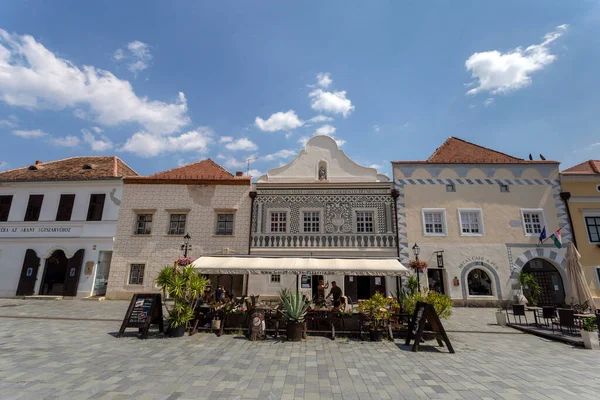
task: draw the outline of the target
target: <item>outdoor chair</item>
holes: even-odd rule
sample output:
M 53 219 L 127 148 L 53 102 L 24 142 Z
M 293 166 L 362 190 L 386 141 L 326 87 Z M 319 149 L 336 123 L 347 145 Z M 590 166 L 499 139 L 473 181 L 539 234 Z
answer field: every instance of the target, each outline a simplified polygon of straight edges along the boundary
M 522 323 L 521 317 L 525 317 L 526 325 L 528 324 L 527 319 L 527 317 L 525 311 L 525 305 L 519 304 L 513 304 L 513 317 L 516 325 L 516 318 L 518 315 L 519 319 L 519 324 L 523 324 Z
M 584 313 L 590 308 L 588 300 L 582 304 L 572 304 L 572 308 L 576 314 L 582 314 Z
M 573 333 L 576 329 L 575 324 L 575 319 L 574 315 L 575 313 L 573 309 L 558 309 L 558 321 L 552 321 L 552 331 L 554 334 L 554 325 L 558 326 L 560 329 L 562 335 L 563 333 L 563 327 L 568 328 L 569 333 Z
M 555 322 L 556 314 L 556 307 L 550 306 L 544 306 L 542 309 L 542 317 L 545 321 L 546 322 L 546 326 L 551 326 L 548 322 L 550 319 L 550 323 Z

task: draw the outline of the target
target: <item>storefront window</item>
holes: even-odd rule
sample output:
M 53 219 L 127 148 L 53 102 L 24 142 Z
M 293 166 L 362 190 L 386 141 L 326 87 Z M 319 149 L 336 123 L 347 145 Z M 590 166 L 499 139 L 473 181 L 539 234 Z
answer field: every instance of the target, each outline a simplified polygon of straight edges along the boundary
M 491 280 L 487 273 L 480 269 L 473 269 L 468 275 L 468 287 L 469 295 L 476 296 L 491 296 L 494 294 L 492 293 Z

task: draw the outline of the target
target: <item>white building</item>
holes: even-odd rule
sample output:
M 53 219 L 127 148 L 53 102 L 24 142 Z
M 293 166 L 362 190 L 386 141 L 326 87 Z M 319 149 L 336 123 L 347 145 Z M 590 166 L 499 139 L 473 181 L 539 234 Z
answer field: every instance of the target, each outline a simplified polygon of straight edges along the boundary
M 158 291 L 154 281 L 160 269 L 167 265 L 172 265 L 176 258 L 183 255 L 181 248 L 185 234 L 189 234 L 191 247 L 188 255 L 196 258 L 202 255 L 227 254 L 248 254 L 248 234 L 250 227 L 251 179 L 239 173 L 234 176 L 216 163 L 209 159 L 148 176 L 126 178 L 118 224 L 107 297 L 129 299 L 133 293 Z M 244 287 L 244 275 L 214 275 L 214 280 L 236 295 L 241 295 Z
M 101 156 L 97 157 L 76 157 L 45 163 L 37 161 L 31 166 L 0 172 L 0 297 L 7 297 L 31 295 L 74 296 L 86 297 L 103 294 L 110 264 L 123 185 L 122 177 L 138 175 L 118 157 Z

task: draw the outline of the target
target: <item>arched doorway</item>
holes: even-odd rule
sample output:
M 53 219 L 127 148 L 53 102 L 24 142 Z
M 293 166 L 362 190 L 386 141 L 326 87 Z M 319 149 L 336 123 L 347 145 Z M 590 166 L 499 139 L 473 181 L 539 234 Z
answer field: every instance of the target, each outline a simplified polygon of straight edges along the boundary
M 45 266 L 44 275 L 40 291 L 40 295 L 63 295 L 64 288 L 66 279 L 69 260 L 62 250 L 55 250 L 50 257 L 46 259 Z
M 522 272 L 531 273 L 542 289 L 539 298 L 540 305 L 560 305 L 565 303 L 565 292 L 562 278 L 559 272 L 551 262 L 541 258 L 534 258 L 526 263 L 523 267 Z
M 488 274 L 482 269 L 474 268 L 469 273 L 467 279 L 468 290 L 469 296 L 493 296 L 492 284 L 492 280 Z

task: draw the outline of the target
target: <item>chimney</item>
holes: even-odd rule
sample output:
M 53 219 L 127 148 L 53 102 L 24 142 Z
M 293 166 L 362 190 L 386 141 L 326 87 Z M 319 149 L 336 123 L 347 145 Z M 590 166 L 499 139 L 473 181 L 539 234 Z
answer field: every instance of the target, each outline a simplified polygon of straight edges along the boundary
M 39 165 L 43 164 L 43 162 L 39 160 L 36 160 L 35 163 L 35 165 Z
M 236 172 L 235 176 L 237 177 L 241 177 L 243 176 L 243 172 L 241 171 L 236 171 Z

